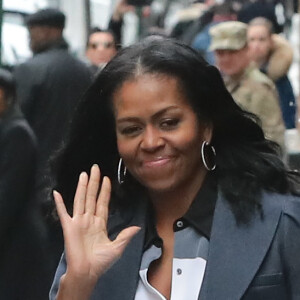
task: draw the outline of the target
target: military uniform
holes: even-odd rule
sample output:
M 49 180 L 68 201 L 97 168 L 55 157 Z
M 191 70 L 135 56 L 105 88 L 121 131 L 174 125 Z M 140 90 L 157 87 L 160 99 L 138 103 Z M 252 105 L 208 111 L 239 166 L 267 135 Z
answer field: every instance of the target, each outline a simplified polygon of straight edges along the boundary
M 254 64 L 248 63 L 244 70 L 242 70 L 241 75 L 237 74 L 224 75 L 224 80 L 227 88 L 235 100 L 243 109 L 255 114 L 260 118 L 266 138 L 273 140 L 279 144 L 284 150 L 284 136 L 285 128 L 279 104 L 279 101 L 275 86 L 271 80 L 257 68 Z M 247 25 L 241 22 L 233 21 L 223 22 L 211 28 L 210 33 L 212 40 L 210 48 L 211 51 L 220 50 L 239 51 L 247 47 Z
M 275 141 L 283 147 L 284 145 L 284 133 L 285 129 L 279 105 L 277 93 L 273 82 L 265 75 L 252 65 L 250 65 L 238 79 L 233 79 L 229 76 L 224 78 L 226 86 L 229 91 L 235 100 L 242 108 L 255 114 L 261 119 L 263 129 L 267 138 Z

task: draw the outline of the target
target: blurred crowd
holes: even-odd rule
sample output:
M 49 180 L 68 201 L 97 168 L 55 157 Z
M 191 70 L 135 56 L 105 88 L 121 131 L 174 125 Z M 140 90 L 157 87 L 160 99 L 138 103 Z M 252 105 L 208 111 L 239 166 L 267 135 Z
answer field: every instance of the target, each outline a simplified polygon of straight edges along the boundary
M 30 35 L 30 45 L 33 55 L 29 60 L 15 67 L 12 71 L 0 69 L 0 255 L 0 299 L 47 299 L 54 273 L 63 249 L 63 240 L 60 226 L 55 216 L 51 190 L 55 183 L 51 177 L 51 159 L 68 137 L 68 130 L 72 115 L 76 109 L 78 103 L 93 79 L 122 47 L 122 30 L 126 13 L 135 12 L 143 15 L 142 21 L 145 25 L 141 37 L 154 34 L 174 38 L 182 41 L 201 53 L 208 63 L 216 65 L 224 76 L 224 83 L 238 104 L 258 116 L 267 137 L 277 142 L 282 147 L 282 155 L 288 164 L 288 151 L 284 138 L 286 130 L 295 130 L 297 126 L 297 97 L 288 76 L 288 72 L 293 60 L 293 49 L 288 40 L 292 17 L 295 11 L 289 9 L 288 1 L 268 0 L 195 1 L 177 13 L 176 21 L 170 29 L 163 27 L 169 0 L 164 11 L 157 15 L 151 11 L 151 1 L 135 0 L 120 0 L 116 5 L 107 28 L 91 28 L 86 42 L 85 61 L 80 60 L 71 54 L 63 34 L 66 18 L 61 11 L 49 8 L 41 10 L 27 17 L 25 21 Z M 281 23 L 277 8 L 282 7 L 285 22 Z

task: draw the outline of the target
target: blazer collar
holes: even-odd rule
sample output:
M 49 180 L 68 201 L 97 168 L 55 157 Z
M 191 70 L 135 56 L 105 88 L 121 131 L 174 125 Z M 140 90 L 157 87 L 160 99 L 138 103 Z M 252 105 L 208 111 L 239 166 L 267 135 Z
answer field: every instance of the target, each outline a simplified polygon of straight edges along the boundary
M 257 272 L 268 250 L 274 236 L 279 221 L 283 201 L 275 194 L 263 193 L 262 200 L 263 218 L 259 213 L 255 214 L 248 225 L 238 225 L 227 201 L 220 195 L 217 202 L 213 223 L 209 254 L 202 288 L 199 299 L 240 299 L 243 295 Z
M 240 299 L 247 289 L 259 268 L 270 246 L 278 224 L 282 209 L 283 202 L 279 195 L 264 193 L 262 199 L 263 219 L 259 214 L 255 214 L 249 224 L 237 226 L 234 216 L 227 201 L 220 194 L 217 201 L 213 222 L 208 259 L 202 287 L 199 299 L 203 300 L 218 299 Z M 147 204 L 143 204 L 135 211 L 122 216 L 117 214 L 111 218 L 111 224 L 110 228 L 114 228 L 115 235 L 125 226 L 138 225 L 142 228 L 126 248 L 122 257 L 107 273 L 102 276 L 97 285 L 91 299 L 130 300 L 134 299 L 139 277 L 139 271 L 143 250 L 145 231 Z

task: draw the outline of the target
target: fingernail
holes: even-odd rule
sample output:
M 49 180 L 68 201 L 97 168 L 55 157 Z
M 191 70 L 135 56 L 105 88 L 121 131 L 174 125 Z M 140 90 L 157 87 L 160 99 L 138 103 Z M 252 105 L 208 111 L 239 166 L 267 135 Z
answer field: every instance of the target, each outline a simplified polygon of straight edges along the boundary
M 53 196 L 56 197 L 59 193 L 55 190 L 53 190 Z
M 80 182 L 81 181 L 85 181 L 85 178 L 87 174 L 85 173 L 87 172 L 82 172 L 79 177 Z

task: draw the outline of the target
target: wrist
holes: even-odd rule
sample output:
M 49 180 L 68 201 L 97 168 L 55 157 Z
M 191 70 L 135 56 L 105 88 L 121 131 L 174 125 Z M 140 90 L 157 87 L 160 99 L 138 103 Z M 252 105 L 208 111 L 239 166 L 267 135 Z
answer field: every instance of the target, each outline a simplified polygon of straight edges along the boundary
M 57 296 L 57 300 L 89 300 L 92 293 L 97 282 L 97 279 L 93 278 L 90 278 L 86 276 L 78 276 L 71 274 L 67 273 L 62 276 L 60 282 L 59 291 Z

